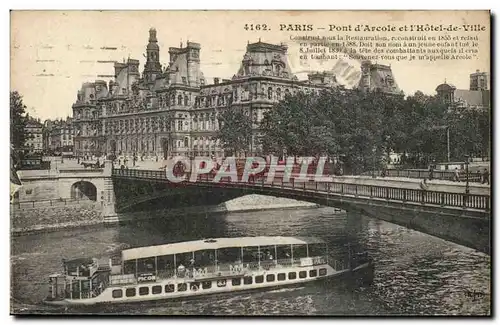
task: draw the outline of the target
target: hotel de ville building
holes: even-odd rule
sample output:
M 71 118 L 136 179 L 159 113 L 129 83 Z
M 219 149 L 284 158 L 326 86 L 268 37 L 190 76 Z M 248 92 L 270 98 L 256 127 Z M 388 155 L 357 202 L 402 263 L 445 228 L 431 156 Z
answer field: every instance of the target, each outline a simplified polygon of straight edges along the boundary
M 114 67 L 115 78 L 108 83 L 100 80 L 83 84 L 72 107 L 73 111 L 74 142 L 75 152 L 78 156 L 111 154 L 127 156 L 134 155 L 162 159 L 178 155 L 189 156 L 224 156 L 222 145 L 215 137 L 220 126 L 219 116 L 224 110 L 241 108 L 252 119 L 254 134 L 249 150 L 258 153 L 259 124 L 264 113 L 287 94 L 299 91 L 317 92 L 325 88 L 339 86 L 333 72 L 309 73 L 308 80 L 300 81 L 293 75 L 288 62 L 286 45 L 277 45 L 260 42 L 248 44 L 239 69 L 231 79 L 214 78 L 213 83 L 208 83 L 200 69 L 201 44 L 189 42 L 185 46 L 168 48 L 169 64 L 164 68 L 160 63 L 160 50 L 155 29 L 150 29 L 148 43 L 146 47 L 146 61 L 141 75 L 138 60 L 130 59 L 123 63 L 115 62 Z M 378 88 L 395 93 L 399 92 L 389 67 L 375 64 L 368 67 L 365 62 L 359 84 L 366 88 Z

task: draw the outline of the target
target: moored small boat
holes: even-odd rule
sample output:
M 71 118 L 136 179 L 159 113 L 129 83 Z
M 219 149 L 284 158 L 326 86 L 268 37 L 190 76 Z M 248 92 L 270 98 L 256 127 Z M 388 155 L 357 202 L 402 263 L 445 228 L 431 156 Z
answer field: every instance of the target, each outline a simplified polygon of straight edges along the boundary
M 63 261 L 64 271 L 60 274 L 54 274 L 49 277 L 50 289 L 49 295 L 44 302 L 51 305 L 67 306 L 72 305 L 91 305 L 105 303 L 125 303 L 167 299 L 181 299 L 211 294 L 216 294 L 303 284 L 315 281 L 346 277 L 360 279 L 365 283 L 371 282 L 373 275 L 373 265 L 367 254 L 351 254 L 349 248 L 349 258 L 332 259 L 328 254 L 327 244 L 321 239 L 310 237 L 260 237 L 219 238 L 127 249 L 122 251 L 119 258 L 111 258 L 105 263 L 101 263 L 96 259 L 79 259 Z

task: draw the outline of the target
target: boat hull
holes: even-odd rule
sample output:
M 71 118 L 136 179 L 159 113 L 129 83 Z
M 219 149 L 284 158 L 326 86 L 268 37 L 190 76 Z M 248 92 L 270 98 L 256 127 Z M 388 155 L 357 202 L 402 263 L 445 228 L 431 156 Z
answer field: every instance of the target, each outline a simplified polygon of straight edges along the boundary
M 339 272 L 328 266 L 327 274 L 324 276 L 319 276 L 312 278 L 289 280 L 281 282 L 276 281 L 272 283 L 264 282 L 260 284 L 244 285 L 242 280 L 241 285 L 235 286 L 230 285 L 230 280 L 227 281 L 228 286 L 221 288 L 215 288 L 215 290 L 209 290 L 201 289 L 194 292 L 189 290 L 182 293 L 165 294 L 159 295 L 136 296 L 129 299 L 113 299 L 110 292 L 117 289 L 116 287 L 109 288 L 100 295 L 94 298 L 86 299 L 45 300 L 43 303 L 54 306 L 69 306 L 80 307 L 111 304 L 133 304 L 168 300 L 171 301 L 204 299 L 206 296 L 235 294 L 244 292 L 265 291 L 320 283 L 327 286 L 333 283 L 343 285 L 354 285 L 358 286 L 369 285 L 373 282 L 373 274 L 374 268 L 372 263 L 366 263 L 351 270 L 344 270 Z M 163 287 L 171 283 L 167 281 L 163 281 L 149 285 L 160 285 Z M 307 272 L 314 269 L 318 270 L 321 268 L 307 268 Z M 294 270 L 283 270 L 283 272 L 289 272 Z M 141 285 L 133 285 L 137 288 Z M 304 272 L 304 269 L 299 270 Z

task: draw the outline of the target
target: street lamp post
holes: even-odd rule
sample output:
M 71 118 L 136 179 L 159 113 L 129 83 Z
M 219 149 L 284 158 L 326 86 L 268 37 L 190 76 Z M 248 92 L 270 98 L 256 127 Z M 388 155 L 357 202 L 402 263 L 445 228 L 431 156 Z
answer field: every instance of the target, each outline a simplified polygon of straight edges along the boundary
M 469 188 L 469 170 L 468 165 L 469 167 L 469 155 L 465 155 L 465 159 L 466 159 L 465 163 L 466 173 L 466 186 L 464 198 L 463 203 L 464 207 L 466 207 L 468 201 L 470 189 Z
M 469 194 L 470 191 L 469 186 L 469 167 L 468 169 L 469 163 L 469 155 L 465 155 L 465 159 L 466 159 L 465 163 L 466 173 L 466 194 Z
M 446 127 L 447 133 L 447 161 L 450 162 L 450 127 L 448 126 Z
M 373 154 L 373 167 L 372 178 L 376 178 L 376 170 L 375 172 L 376 166 L 376 148 L 375 146 L 372 150 Z

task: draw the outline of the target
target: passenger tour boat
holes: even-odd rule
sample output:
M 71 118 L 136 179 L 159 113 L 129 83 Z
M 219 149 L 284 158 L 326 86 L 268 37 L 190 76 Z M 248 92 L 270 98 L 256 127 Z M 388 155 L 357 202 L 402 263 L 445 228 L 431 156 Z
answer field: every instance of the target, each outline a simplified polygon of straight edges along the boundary
M 349 247 L 349 258 L 336 260 L 329 257 L 327 244 L 321 239 L 309 237 L 240 237 L 210 239 L 128 249 L 122 251 L 120 256 L 114 257 L 102 264 L 96 259 L 78 259 L 67 261 L 63 260 L 64 273 L 49 276 L 50 292 L 44 303 L 65 306 L 74 305 L 90 305 L 104 303 L 125 303 L 164 299 L 182 299 L 195 296 L 259 289 L 273 288 L 290 285 L 300 285 L 308 282 L 336 278 L 354 278 L 370 284 L 373 278 L 373 264 L 367 254 L 352 254 Z

